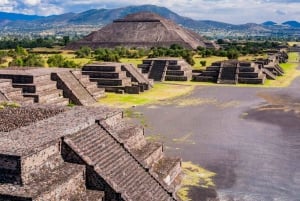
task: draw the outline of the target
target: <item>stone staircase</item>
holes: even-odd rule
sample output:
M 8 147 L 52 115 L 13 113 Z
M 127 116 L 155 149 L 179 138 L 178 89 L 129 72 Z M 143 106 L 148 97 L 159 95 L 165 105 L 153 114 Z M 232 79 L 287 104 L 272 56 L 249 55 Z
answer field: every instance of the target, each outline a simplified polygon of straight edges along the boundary
M 14 129 L 0 136 L 0 200 L 39 200 L 59 201 L 63 200 L 94 201 L 130 201 L 161 201 L 176 200 L 174 193 L 175 188 L 173 179 L 178 177 L 180 170 L 180 160 L 166 157 L 163 153 L 163 146 L 159 143 L 147 143 L 144 137 L 143 128 L 127 123 L 123 118 L 123 112 L 103 107 L 74 107 L 56 115 L 23 127 L 19 125 Z M 43 115 L 41 109 L 39 115 Z M 45 115 L 49 114 L 45 110 Z
M 23 95 L 22 90 L 17 88 L 13 88 L 13 85 L 11 80 L 9 79 L 0 79 L 0 93 L 2 98 L 0 98 L 0 101 L 10 101 L 19 103 L 24 104 L 31 104 L 35 101 L 34 100 L 33 98 L 25 98 Z
M 217 83 L 220 84 L 237 84 L 236 76 L 236 72 L 238 67 L 236 63 L 230 63 L 228 64 L 222 64 L 220 69 L 218 78 Z
M 168 63 L 168 61 L 162 60 L 154 60 L 154 61 L 151 67 L 150 66 L 149 76 L 148 76 L 149 78 L 154 80 L 155 81 L 163 81 L 165 77 L 167 69 Z
M 246 62 L 234 60 L 229 60 L 227 61 L 215 62 L 210 66 L 205 69 L 207 70 L 193 70 L 193 81 L 208 82 L 215 82 L 221 84 L 235 84 L 239 83 L 252 84 L 263 84 L 266 78 L 266 76 L 263 72 L 261 67 L 259 66 L 260 64 L 244 61 Z
M 51 80 L 51 78 L 50 74 L 44 74 L 46 75 L 42 75 L 32 76 L 32 82 L 22 82 L 21 80 L 17 79 L 18 80 L 12 84 L 16 88 L 21 88 L 23 92 L 23 96 L 25 97 L 29 97 L 34 98 L 34 102 L 36 103 L 54 105 L 59 105 L 61 106 L 66 105 L 70 102 L 69 101 L 68 99 L 63 97 L 63 91 L 56 88 L 56 82 Z
M 93 82 L 91 82 L 88 75 L 83 75 L 81 71 L 77 70 L 73 71 L 71 71 L 73 74 L 89 93 L 97 100 L 106 96 L 104 88 L 98 88 L 97 83 Z
M 142 73 L 148 74 L 148 76 L 151 80 L 152 78 L 156 81 L 186 81 L 191 80 L 192 76 L 192 69 L 190 65 L 185 61 L 181 59 L 167 58 L 155 58 L 153 59 L 149 59 L 143 60 L 143 63 L 138 65 L 138 68 L 142 69 Z
M 93 64 L 85 65 L 82 70 L 82 74 L 89 76 L 90 81 L 96 82 L 99 88 L 105 88 L 105 92 L 125 93 L 134 94 L 138 94 L 142 92 L 151 88 L 151 80 L 149 80 L 138 70 L 130 64 L 113 63 L 105 62 L 98 64 Z
M 64 96 L 69 98 L 74 104 L 79 105 L 83 105 L 87 106 L 88 105 L 92 105 L 96 103 L 96 99 L 90 93 L 79 81 L 74 75 L 71 71 L 63 71 L 65 72 L 60 72 L 52 73 L 51 75 L 51 79 L 56 81 L 57 83 L 57 87 L 62 90 L 63 90 Z
M 127 77 L 131 77 L 131 81 L 134 83 L 137 83 L 139 85 L 141 92 L 148 90 L 152 87 L 153 87 L 153 81 L 149 80 L 146 76 L 147 75 L 142 74 L 142 73 L 141 69 L 137 68 L 131 64 L 125 64 L 121 66 L 122 70 L 126 72 Z
M 135 158 L 142 164 L 145 169 L 150 169 L 150 173 L 162 183 L 170 192 L 175 192 L 177 186 L 181 176 L 180 174 L 181 170 L 181 162 L 179 158 L 173 158 L 165 156 L 163 152 L 163 144 L 156 142 L 146 142 L 144 135 L 144 131 L 142 127 L 137 127 L 136 125 L 128 123 L 128 121 L 118 120 L 117 124 L 106 121 L 101 121 L 100 124 L 109 132 L 132 153 Z M 164 163 L 165 160 L 169 161 L 168 164 Z
M 126 145 L 121 143 L 112 135 L 105 128 L 100 121 L 100 125 L 96 124 L 86 129 L 71 136 L 65 138 L 64 141 L 77 155 L 86 165 L 93 167 L 93 171 L 98 175 L 105 180 L 108 185 L 114 190 L 116 195 L 111 197 L 118 197 L 118 194 L 122 200 L 133 200 L 137 201 L 141 200 L 145 201 L 156 200 L 160 201 L 163 200 L 174 200 L 171 194 L 155 177 L 150 174 L 147 169 L 143 167 L 135 157 L 126 149 Z M 98 188 L 95 185 L 94 188 Z
M 267 79 L 276 80 L 276 75 L 272 73 L 272 72 L 265 68 L 262 68 L 262 72 L 266 75 Z

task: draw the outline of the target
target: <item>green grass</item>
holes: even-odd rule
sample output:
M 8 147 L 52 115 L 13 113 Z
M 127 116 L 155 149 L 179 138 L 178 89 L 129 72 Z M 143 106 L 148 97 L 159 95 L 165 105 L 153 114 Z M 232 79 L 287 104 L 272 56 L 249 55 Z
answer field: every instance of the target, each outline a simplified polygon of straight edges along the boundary
M 182 164 L 182 168 L 184 175 L 181 185 L 181 187 L 177 192 L 178 197 L 182 199 L 180 200 L 187 201 L 191 201 L 191 198 L 189 198 L 189 192 L 192 187 L 205 188 L 211 188 L 215 187 L 215 185 L 213 181 L 213 177 L 215 177 L 216 173 L 207 170 L 191 162 L 183 162 Z
M 107 97 L 99 100 L 99 103 L 102 104 L 115 107 L 122 108 L 127 108 L 135 106 L 156 103 L 161 102 L 166 100 L 171 99 L 190 93 L 194 88 L 194 86 L 190 85 L 180 85 L 172 83 L 156 83 L 153 88 L 147 91 L 140 94 L 123 94 L 107 93 Z
M 142 64 L 143 59 L 146 59 L 146 57 L 142 57 L 144 58 L 131 59 L 133 58 L 121 58 L 120 61 L 122 63 L 128 63 L 133 64 L 137 66 L 138 64 Z

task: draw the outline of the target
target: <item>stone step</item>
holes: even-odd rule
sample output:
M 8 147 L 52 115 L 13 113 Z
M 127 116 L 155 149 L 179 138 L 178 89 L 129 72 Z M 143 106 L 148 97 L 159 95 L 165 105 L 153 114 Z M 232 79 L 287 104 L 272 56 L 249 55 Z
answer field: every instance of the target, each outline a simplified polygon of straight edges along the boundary
M 138 149 L 146 145 L 146 141 L 144 135 L 144 129 L 140 126 L 131 125 L 127 125 L 125 124 L 121 129 L 117 130 L 118 129 L 112 129 L 118 132 L 117 133 L 117 134 L 120 139 L 120 141 L 126 144 L 129 149 Z
M 51 101 L 47 101 L 47 104 L 51 105 L 62 106 L 67 106 L 69 104 L 69 100 L 66 98 L 59 97 L 59 98 L 54 99 L 56 100 L 52 99 Z
M 118 72 L 114 72 L 92 71 L 82 71 L 83 75 L 88 75 L 90 79 L 91 78 L 99 78 L 116 79 L 122 79 L 126 78 L 126 72 L 122 71 Z
M 21 198 L 26 198 L 36 200 L 53 200 L 55 194 L 55 200 L 70 200 L 74 194 L 81 193 L 79 192 L 85 193 L 85 184 L 84 177 L 85 175 L 84 166 L 74 164 L 64 163 L 62 165 L 45 175 L 38 175 L 41 176 L 36 178 L 32 182 L 23 186 L 14 185 L 10 184 L 0 184 L 0 200 L 2 196 L 15 196 Z
M 78 133 L 73 136 L 67 137 L 63 140 L 88 164 L 94 167 L 94 171 L 108 183 L 116 192 L 121 193 L 122 198 L 126 198 L 126 200 L 135 200 L 137 201 L 153 199 L 158 201 L 157 197 L 165 197 L 160 194 L 165 194 L 167 200 L 172 198 L 167 192 L 146 170 L 129 152 L 108 133 L 96 124 L 92 130 L 94 131 L 87 136 L 85 133 L 90 131 L 82 132 Z M 143 198 L 140 199 L 136 199 L 136 194 L 143 193 Z M 87 142 L 84 142 L 85 138 Z
M 105 195 L 104 191 L 92 190 L 86 190 L 86 201 L 104 201 Z
M 21 89 L 14 88 L 11 86 L 10 88 L 2 89 L 2 93 L 3 91 L 8 98 L 12 98 L 13 99 L 15 97 L 22 97 L 22 93 Z
M 48 74 L 41 75 L 35 76 L 33 78 L 33 83 L 49 83 L 47 82 L 51 81 L 51 75 L 50 73 Z
M 152 170 L 158 177 L 159 178 L 167 184 L 168 186 L 172 184 L 172 183 L 181 171 L 181 160 L 178 158 L 173 158 L 164 156 L 153 166 Z
M 111 72 L 120 72 L 121 70 L 121 66 L 116 66 L 100 65 L 102 64 L 96 65 L 91 64 L 89 65 L 85 65 L 82 69 L 82 71 L 96 71 Z
M 11 88 L 12 86 L 12 81 L 9 79 L 0 79 L 0 89 L 2 89 Z
M 148 142 L 146 145 L 138 149 L 133 149 L 132 152 L 135 157 L 143 164 L 146 166 L 144 167 L 150 167 L 156 162 L 160 160 L 163 156 L 163 146 L 161 143 L 153 142 Z
M 178 76 L 170 75 L 166 75 L 165 77 L 165 81 L 188 81 L 189 80 L 187 76 Z
M 52 74 L 52 78 L 57 81 L 57 84 L 58 88 L 63 89 L 64 93 L 64 96 L 69 98 L 72 102 L 78 105 L 91 105 L 95 103 L 96 101 L 90 93 L 83 86 L 77 79 L 70 71 L 66 71 L 64 72 L 54 73 Z
M 131 80 L 130 78 L 120 79 L 115 79 L 99 78 L 91 78 L 89 79 L 93 82 L 97 82 L 98 83 L 98 87 L 100 86 L 108 86 L 106 87 L 111 86 L 131 86 Z M 102 88 L 104 87 L 100 87 Z
M 14 82 L 13 87 L 18 88 L 22 88 L 23 93 L 34 93 L 41 92 L 47 90 L 52 90 L 57 89 L 56 84 L 56 82 L 50 81 L 52 82 L 44 83 L 37 83 L 25 84 L 21 84 L 15 83 Z
M 59 97 L 63 97 L 63 95 L 62 90 L 54 89 L 53 90 L 49 90 L 36 93 L 23 93 L 23 96 L 26 97 L 33 97 L 37 103 L 42 103 L 47 102 L 48 99 L 51 99 Z
M 170 75 L 183 76 L 185 75 L 185 71 L 179 70 L 167 70 L 166 73 L 166 75 Z

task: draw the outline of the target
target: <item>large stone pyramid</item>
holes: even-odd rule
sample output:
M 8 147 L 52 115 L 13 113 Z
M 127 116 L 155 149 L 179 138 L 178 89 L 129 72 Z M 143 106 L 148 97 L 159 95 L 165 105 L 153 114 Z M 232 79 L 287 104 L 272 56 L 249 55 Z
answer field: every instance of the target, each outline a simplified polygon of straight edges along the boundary
M 198 34 L 190 30 L 188 30 L 156 14 L 149 12 L 139 12 L 141 13 L 131 14 L 122 19 L 119 19 L 97 31 L 93 32 L 79 41 L 69 44 L 65 49 L 78 49 L 82 46 L 88 46 L 94 49 L 99 47 L 112 48 L 119 46 L 128 47 L 146 48 L 157 47 L 168 47 L 173 44 L 177 44 L 189 49 L 195 49 L 199 46 L 206 47 L 207 41 Z

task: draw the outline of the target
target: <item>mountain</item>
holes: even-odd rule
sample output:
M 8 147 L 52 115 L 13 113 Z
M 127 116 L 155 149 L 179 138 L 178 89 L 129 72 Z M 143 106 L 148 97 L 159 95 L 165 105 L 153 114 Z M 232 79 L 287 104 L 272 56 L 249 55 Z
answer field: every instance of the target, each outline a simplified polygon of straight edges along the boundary
M 43 18 L 45 17 L 34 15 L 30 15 L 20 14 L 12 13 L 0 12 L 0 20 L 2 21 L 6 20 L 4 21 L 15 21 L 20 20 L 29 21 Z
M 282 23 L 282 25 L 286 25 L 294 28 L 300 28 L 300 23 L 296 21 L 289 21 Z
M 277 25 L 277 23 L 272 21 L 267 21 L 263 23 L 260 25 L 267 26 L 272 26 Z
M 123 18 L 129 14 L 145 11 L 155 13 L 163 17 L 171 20 L 180 25 L 195 31 L 213 35 L 218 34 L 231 35 L 241 34 L 247 35 L 263 33 L 267 32 L 268 33 L 272 32 L 273 27 L 277 29 L 279 27 L 274 25 L 277 23 L 269 21 L 262 24 L 249 23 L 240 25 L 238 25 L 208 20 L 194 20 L 190 18 L 181 16 L 167 8 L 151 5 L 143 5 L 141 6 L 130 6 L 122 8 L 112 9 L 95 9 L 89 10 L 79 13 L 67 13 L 60 15 L 54 15 L 46 17 L 8 13 L 0 13 L 0 33 L 13 31 L 15 33 L 39 33 L 44 31 L 48 31 L 52 33 L 67 34 L 73 33 L 74 34 L 86 34 L 100 28 L 116 19 Z M 285 26 L 295 27 L 299 27 L 299 23 L 295 21 L 288 21 Z M 88 25 L 90 29 L 84 28 Z

